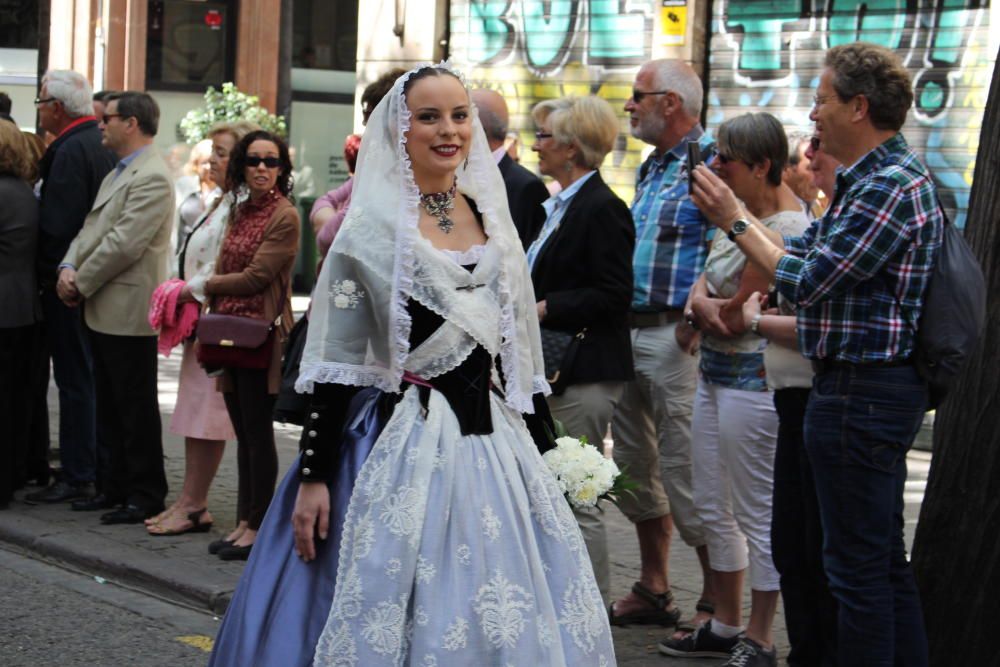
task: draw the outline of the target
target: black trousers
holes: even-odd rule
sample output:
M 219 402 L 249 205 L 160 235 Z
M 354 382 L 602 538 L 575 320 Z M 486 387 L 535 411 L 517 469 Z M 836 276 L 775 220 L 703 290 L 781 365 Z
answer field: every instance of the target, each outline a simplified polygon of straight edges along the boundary
M 103 493 L 113 500 L 133 504 L 149 512 L 162 511 L 167 490 L 163 458 L 161 419 L 158 406 L 156 336 L 122 336 L 106 334 L 90 330 L 91 345 L 93 354 L 97 407 L 97 432 L 98 486 Z
M 29 444 L 30 422 L 27 416 L 30 412 L 32 399 L 31 382 L 33 368 L 31 350 L 34 324 L 22 327 L 0 328 L 0 425 L 0 506 L 4 506 L 12 499 L 14 490 L 20 487 L 24 480 Z
M 822 559 L 823 535 L 814 480 L 804 445 L 803 422 L 810 391 L 804 388 L 789 388 L 774 391 L 774 401 L 779 420 L 779 428 L 775 455 L 771 536 L 773 561 L 780 576 L 780 584 L 790 645 L 788 664 L 794 667 L 832 667 L 836 666 L 837 604 L 829 589 Z
M 228 369 L 227 373 L 233 384 L 233 391 L 223 393 L 228 412 L 237 437 L 238 490 L 237 509 L 237 521 L 247 521 L 250 529 L 258 530 L 273 496 L 277 478 L 278 462 L 274 437 L 272 417 L 276 396 L 268 393 L 267 370 L 247 369 Z

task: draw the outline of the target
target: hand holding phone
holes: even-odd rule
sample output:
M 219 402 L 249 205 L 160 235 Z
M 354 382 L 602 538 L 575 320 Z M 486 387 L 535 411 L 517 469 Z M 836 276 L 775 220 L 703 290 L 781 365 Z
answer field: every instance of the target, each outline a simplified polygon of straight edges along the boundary
M 693 172 L 696 166 L 703 163 L 701 147 L 697 141 L 689 141 L 687 144 L 687 149 L 688 171 L 689 174 Z

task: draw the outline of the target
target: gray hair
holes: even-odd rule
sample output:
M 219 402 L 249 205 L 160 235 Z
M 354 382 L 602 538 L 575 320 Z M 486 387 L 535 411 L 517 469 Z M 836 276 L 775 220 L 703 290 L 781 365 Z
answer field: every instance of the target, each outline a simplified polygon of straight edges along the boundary
M 717 128 L 717 140 L 719 153 L 729 159 L 739 160 L 750 166 L 761 165 L 766 161 L 770 162 L 766 180 L 773 186 L 780 186 L 782 182 L 782 173 L 789 154 L 788 141 L 783 127 L 776 117 L 765 112 L 743 114 L 725 121 Z
M 800 148 L 811 140 L 812 134 L 799 131 L 794 131 L 787 134 L 788 148 L 788 157 L 787 166 L 794 167 L 798 165 L 802 158 L 802 152 Z
M 682 107 L 689 116 L 696 118 L 700 117 L 703 103 L 704 91 L 701 80 L 691 67 L 684 60 L 672 59 L 660 59 L 650 61 L 644 65 L 653 69 L 653 84 L 657 90 L 668 90 L 677 94 L 682 99 Z
M 61 102 L 67 115 L 72 118 L 76 118 L 93 114 L 92 88 L 87 79 L 77 72 L 70 70 L 50 70 L 43 77 L 42 82 L 46 89 L 49 96 Z
M 534 106 L 531 113 L 535 122 L 540 126 L 547 120 L 551 119 L 550 125 L 554 140 L 565 145 L 574 145 L 578 150 L 575 162 L 580 166 L 589 169 L 598 169 L 606 156 L 613 148 L 619 129 L 618 118 L 610 104 L 603 99 L 593 95 L 577 98 L 570 97 L 543 101 Z

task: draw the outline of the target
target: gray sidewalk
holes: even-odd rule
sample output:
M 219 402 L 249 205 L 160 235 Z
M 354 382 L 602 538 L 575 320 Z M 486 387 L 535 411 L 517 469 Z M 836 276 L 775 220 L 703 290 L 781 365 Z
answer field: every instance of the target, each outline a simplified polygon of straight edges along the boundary
M 20 502 L 22 491 L 7 511 L 0 511 L 0 541 L 47 559 L 61 562 L 82 571 L 222 614 L 236 586 L 243 564 L 223 562 L 207 553 L 207 543 L 225 534 L 234 521 L 237 483 L 235 443 L 229 444 L 208 500 L 216 524 L 210 533 L 172 537 L 152 537 L 140 526 L 101 526 L 98 520 L 99 513 L 70 512 L 68 505 L 32 506 Z M 615 599 L 625 594 L 638 576 L 639 550 L 632 526 L 614 507 L 608 507 L 606 514 L 611 549 L 612 595 Z M 159 383 L 167 475 L 171 490 L 168 501 L 179 491 L 183 475 L 183 439 L 167 432 L 175 400 L 180 359 L 177 352 L 169 359 L 161 359 Z M 614 635 L 619 665 L 631 667 L 691 665 L 693 661 L 668 658 L 658 655 L 655 644 L 667 634 L 662 628 L 614 628 Z M 686 617 L 692 612 L 700 590 L 700 571 L 694 551 L 675 536 L 671 557 L 671 576 L 673 592 Z M 910 475 L 906 492 L 907 539 L 911 541 L 931 457 L 926 452 L 914 451 L 909 457 Z M 280 476 L 286 472 L 297 452 L 299 428 L 276 425 Z M 780 606 L 776 626 L 779 655 L 787 654 L 787 638 Z M 49 394 L 51 422 L 56 433 L 58 402 L 53 385 Z M 698 660 L 693 663 L 709 667 L 722 661 Z

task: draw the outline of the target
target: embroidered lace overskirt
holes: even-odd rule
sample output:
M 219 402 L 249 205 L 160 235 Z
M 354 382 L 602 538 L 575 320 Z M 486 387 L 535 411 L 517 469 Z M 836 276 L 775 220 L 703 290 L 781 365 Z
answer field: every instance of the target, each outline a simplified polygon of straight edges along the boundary
M 493 434 L 462 436 L 457 419 L 442 395 L 432 391 L 425 412 L 415 387 L 409 388 L 358 475 L 345 520 L 334 597 L 326 625 L 317 646 L 314 665 L 342 667 L 480 665 L 606 666 L 615 664 L 609 624 L 580 533 L 573 516 L 541 458 L 521 418 L 491 394 Z

